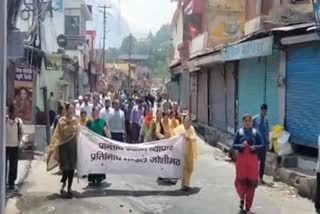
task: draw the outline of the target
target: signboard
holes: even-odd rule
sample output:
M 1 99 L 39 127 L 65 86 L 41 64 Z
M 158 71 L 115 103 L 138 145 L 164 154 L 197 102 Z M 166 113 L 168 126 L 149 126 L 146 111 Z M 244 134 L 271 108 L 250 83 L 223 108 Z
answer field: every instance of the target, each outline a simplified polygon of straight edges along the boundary
M 273 40 L 273 36 L 272 36 L 265 38 L 246 42 L 237 44 L 236 45 L 230 46 L 224 49 L 222 53 L 222 57 L 223 61 L 230 61 L 243 59 L 256 57 L 267 56 L 272 55 Z
M 211 48 L 215 48 L 216 46 L 226 44 L 230 42 L 235 41 L 241 38 L 243 34 L 246 20 L 245 17 L 246 1 L 232 0 L 224 1 L 226 0 L 208 0 L 208 5 L 206 13 L 207 18 L 208 22 L 207 24 L 208 28 L 208 43 Z
M 182 178 L 183 176 L 185 149 L 184 148 L 185 143 L 183 135 L 164 140 L 133 145 L 115 141 L 102 137 L 92 132 L 86 128 L 80 126 L 77 148 L 78 157 L 77 170 L 78 176 L 88 175 L 93 173 L 104 174 L 133 174 L 156 177 Z M 53 165 L 53 159 L 49 157 L 49 166 Z
M 16 67 L 15 72 L 15 76 L 14 97 L 14 102 L 16 107 L 16 111 L 17 117 L 21 118 L 24 122 L 32 122 L 33 108 L 33 99 L 34 93 L 33 89 L 34 87 L 35 69 L 29 65 L 22 64 L 18 64 Z

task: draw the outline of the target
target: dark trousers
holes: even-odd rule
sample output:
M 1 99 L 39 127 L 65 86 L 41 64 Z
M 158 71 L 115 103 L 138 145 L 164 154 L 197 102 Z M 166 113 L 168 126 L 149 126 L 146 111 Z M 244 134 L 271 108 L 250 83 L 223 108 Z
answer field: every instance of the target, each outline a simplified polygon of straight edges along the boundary
M 267 153 L 267 149 L 266 148 L 264 149 L 260 152 L 259 153 L 260 164 L 260 168 L 259 175 L 260 173 L 260 178 L 262 181 L 265 171 L 265 165 Z
M 18 157 L 19 151 L 18 146 L 16 147 L 6 147 L 6 175 L 9 173 L 9 175 L 8 182 L 9 186 L 14 186 L 17 178 L 18 168 Z M 9 163 L 9 168 L 8 165 L 8 161 Z M 9 169 L 9 172 L 8 171 Z
M 132 139 L 131 134 L 131 125 L 129 120 L 127 120 L 125 121 L 126 135 L 126 141 L 127 143 L 131 143 Z
M 62 173 L 61 183 L 66 184 L 67 179 L 68 181 L 68 190 L 71 190 L 72 185 L 75 172 L 75 170 L 63 170 Z
M 317 185 L 316 192 L 315 203 L 315 207 L 318 212 L 320 211 L 320 173 L 317 173 Z
M 49 115 L 50 125 L 52 125 L 55 119 L 56 115 L 57 114 L 53 111 L 49 111 Z
M 120 142 L 124 142 L 123 133 L 115 133 L 111 132 L 112 141 L 113 140 Z

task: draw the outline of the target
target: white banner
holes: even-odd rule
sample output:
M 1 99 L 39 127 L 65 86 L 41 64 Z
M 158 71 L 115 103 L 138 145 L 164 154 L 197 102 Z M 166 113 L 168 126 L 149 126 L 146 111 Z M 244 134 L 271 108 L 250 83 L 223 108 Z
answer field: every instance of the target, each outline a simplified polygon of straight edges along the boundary
M 111 140 L 97 135 L 86 128 L 81 127 L 78 139 L 78 163 L 77 168 L 79 177 L 90 174 L 134 174 L 158 177 L 181 178 L 183 177 L 184 156 L 184 136 L 178 136 L 165 140 L 140 144 L 127 144 Z

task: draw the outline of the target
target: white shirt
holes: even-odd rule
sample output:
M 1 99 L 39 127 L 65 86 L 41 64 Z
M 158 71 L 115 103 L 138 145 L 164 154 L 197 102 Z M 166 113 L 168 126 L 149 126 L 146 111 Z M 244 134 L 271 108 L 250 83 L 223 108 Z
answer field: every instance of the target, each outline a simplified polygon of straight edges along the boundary
M 105 108 L 103 108 L 100 112 L 100 118 L 106 121 L 107 124 L 109 124 L 109 113 L 114 110 L 110 107 L 109 106 L 108 110 Z
M 87 115 L 87 117 L 91 119 L 92 117 L 93 104 L 88 103 L 88 105 L 84 105 L 86 104 L 84 102 L 81 107 L 81 109 L 84 109 L 86 111 Z
M 318 153 L 318 158 L 316 170 L 317 173 L 320 173 L 320 137 L 319 135 L 318 142 L 318 148 L 319 152 Z
M 21 119 L 17 118 L 14 120 L 12 120 L 8 118 L 6 121 L 6 147 L 16 147 L 18 146 L 20 142 L 19 143 L 18 130 L 18 123 L 21 127 L 21 132 L 22 130 L 21 134 L 21 138 L 23 134 L 22 125 L 23 123 Z
M 109 112 L 109 126 L 112 133 L 125 133 L 123 127 L 123 125 L 125 121 L 125 117 L 124 113 L 120 108 L 119 111 L 117 111 L 113 110 Z

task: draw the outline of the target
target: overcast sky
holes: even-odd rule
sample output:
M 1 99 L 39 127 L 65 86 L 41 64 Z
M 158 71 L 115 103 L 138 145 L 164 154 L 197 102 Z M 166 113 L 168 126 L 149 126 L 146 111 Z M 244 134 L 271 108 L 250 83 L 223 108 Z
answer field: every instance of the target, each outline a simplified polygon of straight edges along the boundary
M 97 30 L 97 46 L 101 47 L 101 40 L 103 33 L 103 18 L 101 13 L 99 12 L 98 5 L 110 5 L 113 7 L 108 10 L 111 14 L 108 18 L 108 26 L 107 43 L 107 47 L 120 46 L 120 45 L 123 38 L 131 33 L 138 38 L 145 37 L 151 30 L 154 34 L 159 30 L 162 25 L 170 23 L 176 7 L 176 3 L 171 3 L 171 0 L 86 0 L 87 4 L 93 5 L 94 9 L 93 22 L 89 22 L 87 26 L 88 30 Z
M 139 34 L 144 33 L 148 33 L 149 31 L 156 32 L 163 24 L 170 23 L 175 9 L 176 4 L 171 2 L 171 0 L 120 0 L 120 10 L 125 19 L 129 22 L 130 30 L 139 33 Z M 112 0 L 118 2 L 119 0 Z

